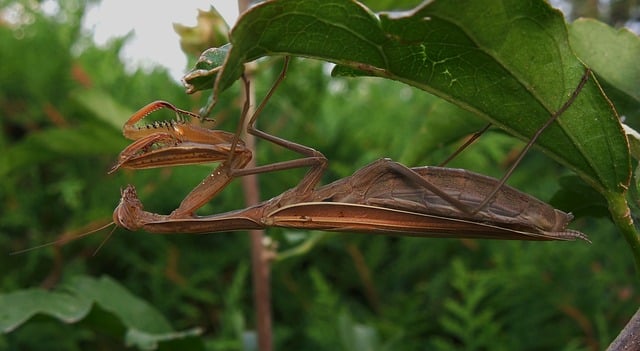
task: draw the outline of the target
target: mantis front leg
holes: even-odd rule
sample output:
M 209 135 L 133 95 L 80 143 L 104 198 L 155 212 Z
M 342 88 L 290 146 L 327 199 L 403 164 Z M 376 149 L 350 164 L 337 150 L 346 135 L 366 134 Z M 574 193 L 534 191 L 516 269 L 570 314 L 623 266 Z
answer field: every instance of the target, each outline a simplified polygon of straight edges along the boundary
M 177 108 L 169 103 L 162 101 L 157 101 L 142 108 L 129 119 L 123 128 L 123 135 L 135 141 L 121 152 L 117 163 L 110 172 L 123 168 L 138 169 L 202 163 L 223 162 L 193 190 L 187 195 L 180 205 L 169 217 L 180 218 L 192 216 L 194 212 L 221 191 L 232 180 L 231 169 L 244 168 L 252 156 L 251 151 L 247 149 L 242 141 L 235 140 L 235 135 L 224 131 L 207 129 L 188 123 L 180 117 L 185 115 L 194 118 L 201 118 L 197 115 Z M 176 120 L 157 122 L 139 127 L 134 124 L 150 114 L 161 109 L 168 109 L 174 111 L 179 118 Z M 227 159 L 233 142 L 235 149 L 235 158 Z
M 270 135 L 255 128 L 256 119 L 284 77 L 287 66 L 286 63 L 284 69 L 250 120 L 248 132 L 266 140 L 301 154 L 304 158 L 249 168 L 245 167 L 252 155 L 239 136 L 241 128 L 234 134 L 216 130 L 210 130 L 186 123 L 182 120 L 156 123 L 139 128 L 134 124 L 153 112 L 166 107 L 180 115 L 187 115 L 191 117 L 200 118 L 196 115 L 178 108 L 166 102 L 157 102 L 147 105 L 131 117 L 123 129 L 125 136 L 136 141 L 121 152 L 118 162 L 111 171 L 121 168 L 148 168 L 223 161 L 216 169 L 185 197 L 178 208 L 172 212 L 169 218 L 182 218 L 193 217 L 196 210 L 218 194 L 234 177 L 310 166 L 311 169 L 296 188 L 301 194 L 309 192 L 318 183 L 327 163 L 326 158 L 320 152 L 308 147 Z M 250 104 L 248 97 L 243 105 L 239 126 L 243 126 Z M 243 76 L 244 89 L 247 97 L 250 88 L 248 80 Z

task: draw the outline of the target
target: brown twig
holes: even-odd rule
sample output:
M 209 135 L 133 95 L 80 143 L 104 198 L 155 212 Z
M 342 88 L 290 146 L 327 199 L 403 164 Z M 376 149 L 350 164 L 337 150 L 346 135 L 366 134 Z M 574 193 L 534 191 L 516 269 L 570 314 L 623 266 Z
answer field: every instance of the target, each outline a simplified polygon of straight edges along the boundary
M 627 324 L 612 343 L 611 343 L 607 349 L 607 351 L 623 351 L 621 350 L 629 351 L 640 350 L 640 308 L 633 316 Z
M 270 260 L 266 259 L 267 255 L 266 250 L 263 244 L 264 230 L 249 230 L 251 250 L 252 272 L 256 324 L 258 340 L 258 349 L 261 351 L 272 351 L 272 330 L 270 296 Z M 244 191 L 245 202 L 246 206 L 251 206 L 260 202 L 260 193 L 256 174 L 254 174 L 242 177 L 241 179 Z M 255 150 L 255 136 L 248 134 L 244 137 L 246 145 L 249 150 Z M 239 12 L 241 14 L 249 8 L 250 0 L 238 0 Z M 251 101 L 255 101 L 255 91 L 252 84 L 248 96 L 244 96 Z M 247 167 L 251 168 L 256 166 L 255 158 L 252 158 Z M 251 80 L 250 72 L 247 72 L 247 80 Z M 249 111 L 247 115 L 252 115 L 254 111 Z M 246 126 L 243 126 L 243 130 L 246 130 Z
M 363 286 L 363 292 L 370 305 L 375 312 L 380 312 L 381 306 L 380 299 L 373 280 L 371 272 L 362 253 L 358 247 L 352 243 L 348 243 L 346 247 L 347 251 L 351 257 L 359 277 Z

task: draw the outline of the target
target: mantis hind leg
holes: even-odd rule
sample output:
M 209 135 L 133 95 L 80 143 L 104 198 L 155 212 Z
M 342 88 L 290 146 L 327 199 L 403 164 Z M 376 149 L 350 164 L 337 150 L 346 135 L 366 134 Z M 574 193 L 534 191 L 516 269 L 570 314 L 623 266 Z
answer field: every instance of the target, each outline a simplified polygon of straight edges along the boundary
M 502 177 L 499 182 L 485 200 L 473 209 L 471 210 L 471 214 L 474 214 L 484 209 L 487 205 L 495 196 L 504 185 L 520 163 L 526 154 L 544 131 L 554 122 L 570 107 L 586 84 L 591 74 L 591 69 L 587 68 L 580 81 L 570 97 L 567 100 L 534 134 L 523 148 L 516 159 Z M 458 155 L 467 147 L 477 140 L 492 124 L 489 124 L 479 131 L 473 134 L 471 138 L 460 147 L 450 156 L 446 160 L 440 164 L 441 167 L 445 165 Z

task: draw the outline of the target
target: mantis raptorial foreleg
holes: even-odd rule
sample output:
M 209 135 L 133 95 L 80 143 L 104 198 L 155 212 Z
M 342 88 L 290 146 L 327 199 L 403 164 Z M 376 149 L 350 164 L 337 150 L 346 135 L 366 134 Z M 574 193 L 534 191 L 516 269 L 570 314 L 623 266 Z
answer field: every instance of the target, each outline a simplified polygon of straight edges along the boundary
M 257 129 L 254 125 L 258 115 L 284 77 L 284 69 L 283 72 L 249 121 L 247 129 L 249 133 L 303 155 L 304 158 L 249 168 L 244 168 L 251 157 L 251 152 L 245 148 L 244 142 L 239 139 L 240 130 L 235 134 L 217 130 L 209 130 L 194 125 L 174 121 L 157 123 L 140 128 L 132 125 L 157 109 L 168 108 L 180 115 L 196 116 L 191 113 L 177 108 L 167 102 L 157 102 L 147 105 L 131 117 L 123 129 L 126 136 L 135 141 L 120 154 L 119 160 L 112 170 L 122 167 L 127 168 L 146 168 L 220 161 L 224 161 L 212 174 L 203 180 L 182 202 L 179 208 L 171 214 L 171 218 L 179 218 L 192 216 L 194 212 L 221 191 L 233 178 L 246 175 L 310 166 L 310 170 L 298 186 L 300 195 L 306 193 L 318 183 L 327 163 L 326 158 L 320 152 L 308 147 L 270 135 Z M 248 97 L 243 106 L 240 125 L 244 123 L 250 104 Z M 245 92 L 249 92 L 249 82 L 243 77 Z
M 142 108 L 132 115 L 123 127 L 123 134 L 134 142 L 121 152 L 116 163 L 108 173 L 111 173 L 122 167 L 135 169 L 152 168 L 183 164 L 209 163 L 226 159 L 233 143 L 238 144 L 234 147 L 238 154 L 243 154 L 240 158 L 250 157 L 251 153 L 247 150 L 242 142 L 236 142 L 234 134 L 218 130 L 211 130 L 190 123 L 182 117 L 187 116 L 193 119 L 200 119 L 199 115 L 180 109 L 165 101 L 155 101 Z M 155 122 L 139 126 L 135 124 L 152 113 L 162 109 L 167 109 L 176 113 L 177 118 L 173 120 Z M 196 144 L 206 147 L 206 155 L 201 155 L 196 152 L 190 152 L 189 146 Z M 205 148 L 201 147 L 197 151 L 204 152 Z M 167 146 L 173 147 L 167 152 Z
M 185 115 L 195 118 L 201 118 L 197 115 L 177 108 L 169 103 L 162 101 L 157 101 L 144 107 L 135 113 L 127 122 L 123 128 L 123 135 L 135 141 L 121 152 L 117 164 L 112 168 L 111 172 L 121 168 L 143 169 L 185 164 L 207 163 L 224 161 L 214 172 L 213 176 L 209 176 L 187 195 L 180 205 L 171 215 L 176 218 L 192 215 L 199 208 L 207 202 L 226 186 L 232 179 L 226 170 L 236 168 L 243 168 L 251 158 L 251 151 L 246 148 L 243 142 L 235 140 L 235 135 L 224 131 L 207 129 L 188 123 L 182 119 L 171 121 L 158 122 L 140 127 L 134 124 L 151 113 L 161 109 L 169 109 L 175 112 L 178 116 Z M 236 156 L 231 160 L 227 159 L 233 142 Z

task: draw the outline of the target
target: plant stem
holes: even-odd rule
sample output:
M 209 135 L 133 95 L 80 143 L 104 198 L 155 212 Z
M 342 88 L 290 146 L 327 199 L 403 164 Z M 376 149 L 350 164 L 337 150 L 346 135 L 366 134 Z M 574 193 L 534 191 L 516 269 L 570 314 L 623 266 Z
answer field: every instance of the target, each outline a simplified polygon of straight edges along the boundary
M 249 230 L 251 251 L 253 292 L 255 311 L 255 316 L 258 341 L 258 350 L 263 351 L 272 351 L 272 330 L 270 296 L 270 261 L 267 257 L 267 252 L 263 244 L 264 230 Z M 257 204 L 260 200 L 260 192 L 256 174 L 242 177 L 242 183 L 244 191 L 245 203 L 247 207 Z M 245 133 L 245 141 L 246 145 L 250 150 L 255 151 L 255 136 Z M 249 8 L 250 0 L 238 0 L 239 13 L 241 14 Z M 243 98 L 255 101 L 255 90 L 252 84 L 250 87 L 249 95 Z M 250 168 L 256 165 L 254 156 L 246 166 Z M 247 115 L 251 116 L 254 111 L 252 104 Z M 250 70 L 247 70 L 247 79 L 251 82 L 251 77 Z M 246 131 L 246 125 L 241 127 Z
M 631 216 L 631 212 L 625 197 L 624 194 L 614 193 L 606 195 L 609 206 L 609 210 L 617 227 L 622 233 L 630 248 L 635 261 L 636 269 L 637 273 L 640 274 L 640 238 L 637 233 Z
M 252 275 L 254 294 L 255 315 L 258 338 L 258 349 L 261 351 L 270 351 L 272 348 L 272 336 L 270 296 L 270 263 L 267 257 L 267 253 L 263 243 L 264 230 L 249 230 L 250 240 L 252 268 Z M 247 207 L 257 204 L 260 200 L 260 193 L 256 174 L 242 177 L 242 182 L 244 191 L 245 203 Z M 255 137 L 245 133 L 245 142 L 247 147 L 251 150 L 255 150 Z M 252 85 L 249 94 L 252 101 L 255 94 Z M 255 167 L 255 157 L 246 166 L 249 167 Z M 249 115 L 254 112 L 250 108 Z M 248 75 L 246 79 L 251 79 Z M 242 128 L 246 131 L 246 126 Z
M 633 316 L 616 338 L 609 346 L 606 351 L 636 350 L 640 349 L 640 308 Z

